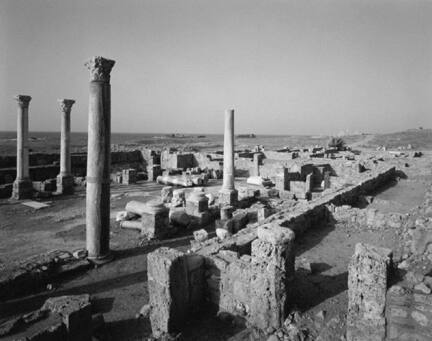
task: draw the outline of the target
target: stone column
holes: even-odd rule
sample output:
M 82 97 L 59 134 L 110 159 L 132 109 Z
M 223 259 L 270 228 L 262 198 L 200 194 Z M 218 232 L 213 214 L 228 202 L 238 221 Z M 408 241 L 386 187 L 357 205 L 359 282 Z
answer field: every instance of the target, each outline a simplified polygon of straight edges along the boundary
M 253 159 L 254 175 L 256 176 L 260 176 L 260 167 L 261 159 L 262 155 L 258 153 L 256 153 L 253 155 Z
M 230 109 L 225 111 L 225 119 L 224 142 L 224 159 L 223 166 L 224 164 L 223 177 L 223 184 L 222 188 L 219 192 L 219 202 L 224 205 L 229 205 L 233 206 L 237 203 L 238 197 L 238 193 L 234 186 L 234 179 L 235 175 L 234 164 L 234 110 Z
M 12 198 L 20 200 L 21 199 L 32 198 L 32 183 L 29 177 L 29 166 L 28 133 L 28 109 L 31 96 L 22 95 L 14 96 L 18 103 L 17 130 L 17 155 L 16 160 L 17 164 L 16 169 L 16 179 L 13 184 Z
M 61 121 L 61 142 L 60 165 L 60 172 L 57 178 L 57 192 L 64 194 L 72 194 L 73 190 L 74 180 L 71 171 L 70 139 L 70 115 L 72 106 L 75 102 L 75 100 L 67 99 L 59 99 L 58 101 L 60 104 L 62 114 Z
M 106 59 L 101 57 L 94 57 L 84 65 L 90 70 L 89 116 L 88 127 L 88 144 L 86 190 L 86 242 L 89 259 L 96 262 L 101 263 L 108 261 L 112 259 L 109 246 L 110 228 L 110 159 L 111 109 L 110 86 L 110 72 L 116 61 Z

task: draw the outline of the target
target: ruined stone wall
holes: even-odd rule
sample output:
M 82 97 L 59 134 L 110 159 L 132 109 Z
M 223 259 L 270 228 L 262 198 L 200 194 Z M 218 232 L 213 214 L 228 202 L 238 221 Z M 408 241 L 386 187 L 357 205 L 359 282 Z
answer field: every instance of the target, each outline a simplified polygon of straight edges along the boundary
M 187 168 L 191 168 L 195 167 L 195 161 L 194 154 L 190 153 L 170 153 L 167 151 L 163 151 L 161 154 L 161 169 L 181 169 L 186 170 Z
M 389 287 L 392 273 L 391 250 L 358 243 L 350 263 L 348 274 L 348 303 L 347 326 L 347 341 L 378 340 L 432 340 L 432 297 L 429 292 L 422 292 L 415 287 L 407 288 L 397 284 Z
M 148 284 L 150 311 L 150 320 L 154 337 L 161 337 L 165 334 L 170 333 L 174 333 L 180 331 L 190 315 L 196 312 L 197 308 L 201 308 L 204 300 L 204 272 L 203 270 L 204 258 L 198 255 L 190 255 L 174 249 L 163 247 L 154 251 L 148 255 Z
M 386 326 L 384 313 L 386 304 L 386 293 L 388 284 L 392 253 L 389 249 L 380 248 L 369 245 L 358 243 L 349 265 L 348 276 L 348 303 L 347 326 L 347 341 L 375 340 L 385 340 Z
M 386 319 L 387 340 L 432 340 L 432 296 L 428 294 L 417 292 L 396 285 L 387 290 L 385 315 Z
M 198 254 L 185 254 L 177 250 L 166 248 L 161 248 L 148 255 L 148 285 L 151 310 L 150 319 L 154 336 L 159 337 L 167 333 L 178 332 L 189 316 L 203 307 L 202 303 L 205 301 L 215 306 L 222 313 L 227 313 L 246 320 L 252 325 L 270 333 L 282 325 L 285 318 L 288 302 L 289 280 L 293 279 L 294 265 L 294 252 L 293 248 L 294 234 L 291 230 L 279 226 L 275 224 L 267 224 L 259 227 L 257 231 L 257 239 L 253 241 L 250 250 L 240 250 L 250 254 L 242 254 L 238 250 L 219 250 L 216 254 L 205 256 Z
M 35 181 L 41 181 L 55 177 L 58 175 L 60 166 L 59 167 L 60 154 L 52 154 L 36 153 L 29 156 L 30 164 L 29 173 L 30 171 L 30 178 Z M 136 150 L 137 151 L 117 152 L 111 152 L 111 169 L 113 172 L 119 169 L 128 168 L 136 168 L 139 170 L 145 169 L 145 163 L 142 155 L 140 151 Z M 0 184 L 4 184 L 14 182 L 16 175 L 16 156 L 4 156 L 0 158 Z M 71 164 L 73 176 L 85 176 L 87 165 L 87 153 L 71 154 Z

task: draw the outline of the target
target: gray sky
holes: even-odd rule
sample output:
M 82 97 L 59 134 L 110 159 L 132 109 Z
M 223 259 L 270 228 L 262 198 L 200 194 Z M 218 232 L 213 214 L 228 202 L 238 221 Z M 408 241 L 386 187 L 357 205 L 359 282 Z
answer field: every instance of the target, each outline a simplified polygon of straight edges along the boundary
M 328 134 L 347 129 L 354 131 L 386 132 L 421 126 L 432 127 L 432 1 L 364 0 L 315 1 L 237 0 L 153 0 L 92 0 L 27 0 L 0 0 L 0 130 L 16 130 L 16 104 L 12 97 L 16 94 L 27 94 L 33 97 L 30 107 L 30 131 L 58 131 L 60 126 L 58 98 L 70 98 L 78 100 L 72 111 L 72 131 L 86 131 L 89 75 L 83 64 L 90 56 L 99 55 L 116 60 L 111 76 L 112 92 L 112 132 L 161 132 L 222 133 L 224 108 L 236 108 L 236 132 L 265 134 Z

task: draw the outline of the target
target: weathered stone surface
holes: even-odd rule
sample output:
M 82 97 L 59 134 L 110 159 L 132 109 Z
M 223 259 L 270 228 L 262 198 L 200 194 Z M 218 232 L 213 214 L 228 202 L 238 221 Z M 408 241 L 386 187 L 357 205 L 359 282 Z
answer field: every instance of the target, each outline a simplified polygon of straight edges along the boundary
M 207 211 L 208 209 L 208 199 L 205 195 L 205 193 L 198 191 L 193 191 L 188 197 L 186 201 L 186 212 L 190 215 L 194 216 L 198 216 L 199 214 Z
M 221 206 L 220 211 L 220 219 L 223 220 L 227 220 L 232 218 L 233 214 L 234 207 L 229 205 L 227 206 Z
M 163 247 L 154 251 L 148 255 L 148 286 L 151 310 L 150 311 L 150 321 L 154 337 L 160 337 L 166 334 L 180 331 L 189 314 L 197 308 L 201 304 L 204 297 L 204 272 L 203 268 L 204 262 L 202 256 L 196 255 L 186 255 L 179 251 L 169 248 Z
M 295 233 L 291 230 L 287 228 L 283 227 L 276 223 L 270 223 L 259 226 L 257 232 L 258 238 L 273 245 L 283 244 L 290 243 L 295 237 Z
M 137 173 L 136 169 L 130 168 L 128 169 L 123 169 L 122 172 L 122 184 L 126 185 L 133 184 L 137 182 Z
M 61 316 L 70 340 L 80 340 L 87 341 L 91 340 L 92 325 L 90 296 L 87 294 L 82 295 L 54 297 L 48 299 L 40 310 L 48 310 L 52 313 L 57 313 Z
M 221 189 L 218 194 L 218 201 L 221 205 L 236 206 L 238 201 L 238 191 L 234 189 L 231 190 L 227 189 Z
M 173 195 L 173 187 L 169 186 L 168 186 L 161 188 L 161 199 L 163 203 L 169 203 L 172 201 Z
M 195 241 L 202 242 L 208 239 L 208 232 L 206 230 L 202 229 L 201 230 L 195 231 L 193 233 Z
M 384 340 L 385 336 L 385 324 L 384 311 L 386 303 L 386 296 L 388 275 L 392 254 L 391 250 L 358 243 L 355 248 L 355 252 L 351 260 L 348 271 L 348 305 L 347 328 L 347 341 L 366 340 Z
M 188 290 L 188 283 L 183 279 L 187 279 L 187 270 L 183 252 L 163 247 L 153 252 L 148 255 L 148 280 L 149 302 L 151 306 L 150 320 L 154 337 L 159 337 L 166 333 L 174 332 L 180 330 L 185 320 L 187 314 Z
M 183 189 L 175 189 L 177 190 L 173 190 L 173 194 L 172 201 L 171 200 L 172 207 L 177 207 L 186 205 L 185 204 L 185 190 Z
M 216 228 L 216 234 L 219 239 L 220 240 L 222 241 L 228 238 L 231 234 L 229 230 L 222 228 Z
M 90 71 L 88 130 L 86 184 L 86 247 L 88 251 L 88 258 L 96 262 L 105 262 L 112 259 L 109 246 L 110 234 L 110 167 L 111 109 L 110 72 L 116 61 L 97 56 L 90 59 L 85 65 Z
M 188 227 L 191 222 L 191 218 L 190 217 L 186 212 L 184 208 L 172 208 L 169 213 L 169 217 L 170 223 L 176 226 L 182 227 L 184 228 Z

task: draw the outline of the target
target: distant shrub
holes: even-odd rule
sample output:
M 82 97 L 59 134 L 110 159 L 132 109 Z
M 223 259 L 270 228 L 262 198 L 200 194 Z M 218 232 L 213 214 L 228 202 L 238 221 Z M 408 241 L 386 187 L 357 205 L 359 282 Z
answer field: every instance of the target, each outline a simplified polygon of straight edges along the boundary
M 335 148 L 340 151 L 341 150 L 345 150 L 346 148 L 346 144 L 344 140 L 340 137 L 331 137 L 328 142 L 328 147 L 333 148 Z

